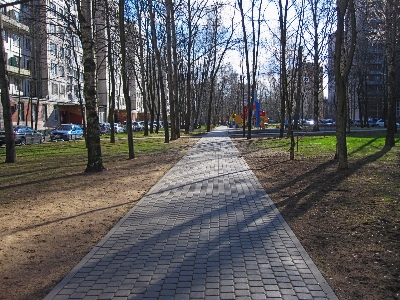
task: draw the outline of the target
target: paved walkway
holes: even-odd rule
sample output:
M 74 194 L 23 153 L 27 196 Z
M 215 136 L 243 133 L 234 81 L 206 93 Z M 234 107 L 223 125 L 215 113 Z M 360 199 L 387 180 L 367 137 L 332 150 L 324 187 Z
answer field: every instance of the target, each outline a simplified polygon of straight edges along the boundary
M 222 127 L 202 138 L 140 201 L 62 281 L 44 299 L 256 299 L 338 299 L 335 295 L 297 239 L 255 176 L 241 157 L 228 136 L 228 128 Z

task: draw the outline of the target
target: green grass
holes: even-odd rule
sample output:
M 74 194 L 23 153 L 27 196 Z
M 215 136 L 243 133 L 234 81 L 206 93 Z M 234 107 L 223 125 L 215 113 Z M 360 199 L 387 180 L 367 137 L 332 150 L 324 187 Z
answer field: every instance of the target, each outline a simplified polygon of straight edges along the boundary
M 350 133 L 347 137 L 348 156 L 355 156 L 353 157 L 369 155 L 378 151 L 384 148 L 386 131 L 366 131 L 354 133 Z M 295 136 L 295 142 L 299 144 L 295 146 L 295 152 L 302 155 L 311 157 L 318 156 L 332 155 L 335 153 L 336 145 L 336 136 L 331 135 L 329 136 Z M 250 147 L 288 151 L 290 148 L 290 141 L 288 137 L 281 138 L 255 139 L 250 142 Z M 400 135 L 396 133 L 395 140 L 396 144 L 400 145 Z
M 84 140 L 78 140 L 76 141 L 54 142 L 49 142 L 42 144 L 20 146 L 16 144 L 16 149 L 17 163 L 5 163 L 5 147 L 0 147 L 0 188 L 16 182 L 43 180 L 69 173 L 84 172 L 87 162 L 87 151 Z M 134 138 L 134 147 L 135 157 L 139 159 L 143 155 L 154 155 L 155 159 L 162 159 L 162 155 L 167 151 L 174 151 L 186 146 L 187 138 L 181 139 L 175 142 L 165 143 L 163 138 L 158 138 L 150 137 L 148 138 Z M 115 143 L 110 143 L 109 136 L 102 136 L 101 141 L 103 164 L 106 168 L 111 165 L 115 161 L 128 159 L 129 153 L 127 138 L 117 134 Z

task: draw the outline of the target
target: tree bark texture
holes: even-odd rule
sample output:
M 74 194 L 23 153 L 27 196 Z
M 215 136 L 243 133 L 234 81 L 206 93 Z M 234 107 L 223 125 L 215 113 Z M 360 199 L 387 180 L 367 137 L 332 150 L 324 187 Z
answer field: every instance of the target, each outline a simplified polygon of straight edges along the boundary
M 337 145 L 336 156 L 338 160 L 338 169 L 348 169 L 347 145 L 346 142 L 347 112 L 347 84 L 355 49 L 356 41 L 356 23 L 354 5 L 353 0 L 339 0 L 337 3 L 337 29 L 335 39 L 334 68 L 337 102 L 337 120 L 336 133 Z M 345 36 L 345 18 L 347 11 L 350 17 L 350 27 L 351 33 L 349 50 L 346 49 Z
M 83 54 L 84 76 L 84 94 L 86 107 L 87 129 L 87 139 L 88 161 L 85 172 L 101 172 L 104 168 L 102 160 L 102 156 L 100 140 L 100 135 L 99 120 L 97 112 L 97 103 L 96 76 L 96 65 L 94 51 L 94 41 L 92 25 L 92 11 L 91 6 L 92 2 L 89 0 L 82 0 L 78 6 L 78 16 L 81 27 L 81 38 Z
M 131 113 L 132 109 L 131 99 L 129 94 L 128 77 L 126 65 L 126 47 L 125 24 L 125 16 L 124 12 L 125 6 L 125 0 L 119 0 L 119 28 L 120 32 L 121 54 L 121 67 L 123 90 L 124 97 L 126 105 L 126 128 L 128 135 L 128 150 L 129 154 L 128 155 L 129 159 L 133 159 L 135 158 L 133 138 L 132 127 L 132 117 Z
M 10 101 L 8 86 L 8 75 L 6 70 L 5 51 L 4 45 L 3 34 L 2 14 L 0 12 L 0 44 L 0 81 L 1 97 L 1 101 L 3 108 L 3 115 L 5 131 L 6 155 L 5 163 L 16 163 L 16 153 L 14 137 L 13 132 L 12 115 Z
M 396 55 L 396 45 L 397 27 L 399 22 L 396 11 L 394 0 L 387 0 L 386 5 L 385 15 L 386 19 L 385 28 L 385 36 L 387 68 L 388 76 L 387 75 L 388 116 L 388 120 L 386 133 L 385 146 L 390 148 L 395 146 L 396 116 L 396 67 L 395 63 Z
M 152 0 L 148 0 L 150 20 L 151 30 L 151 38 L 152 42 L 153 50 L 155 54 L 156 64 L 157 62 L 158 83 L 160 88 L 160 92 L 162 111 L 162 115 L 165 123 L 167 120 L 167 106 L 165 94 L 164 81 L 161 58 L 160 52 L 157 44 L 157 40 L 155 24 L 155 17 L 153 9 Z M 165 129 L 165 135 L 164 142 L 169 144 L 169 131 Z

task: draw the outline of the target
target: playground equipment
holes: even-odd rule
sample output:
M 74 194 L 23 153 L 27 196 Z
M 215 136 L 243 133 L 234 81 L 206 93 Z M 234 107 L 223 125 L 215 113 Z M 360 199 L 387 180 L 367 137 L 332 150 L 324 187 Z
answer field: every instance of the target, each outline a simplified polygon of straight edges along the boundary
M 261 110 L 260 108 L 260 104 L 257 100 L 253 105 L 252 115 L 252 119 L 253 127 L 265 127 L 267 124 L 269 119 L 268 118 L 265 111 Z M 246 126 L 247 120 L 248 111 L 248 107 L 247 104 L 244 108 L 242 115 L 232 112 L 230 119 L 235 122 L 236 125 L 240 127 L 241 126 Z M 245 122 L 242 121 L 244 120 Z

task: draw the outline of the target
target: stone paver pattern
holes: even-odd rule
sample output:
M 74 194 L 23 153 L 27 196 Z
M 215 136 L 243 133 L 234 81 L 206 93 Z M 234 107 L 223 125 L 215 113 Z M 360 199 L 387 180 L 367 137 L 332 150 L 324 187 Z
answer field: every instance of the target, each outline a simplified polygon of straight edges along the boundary
M 230 139 L 227 127 L 221 127 L 202 138 L 139 202 L 63 280 L 47 295 L 46 300 L 75 299 L 222 299 L 338 299 L 312 261 Z

